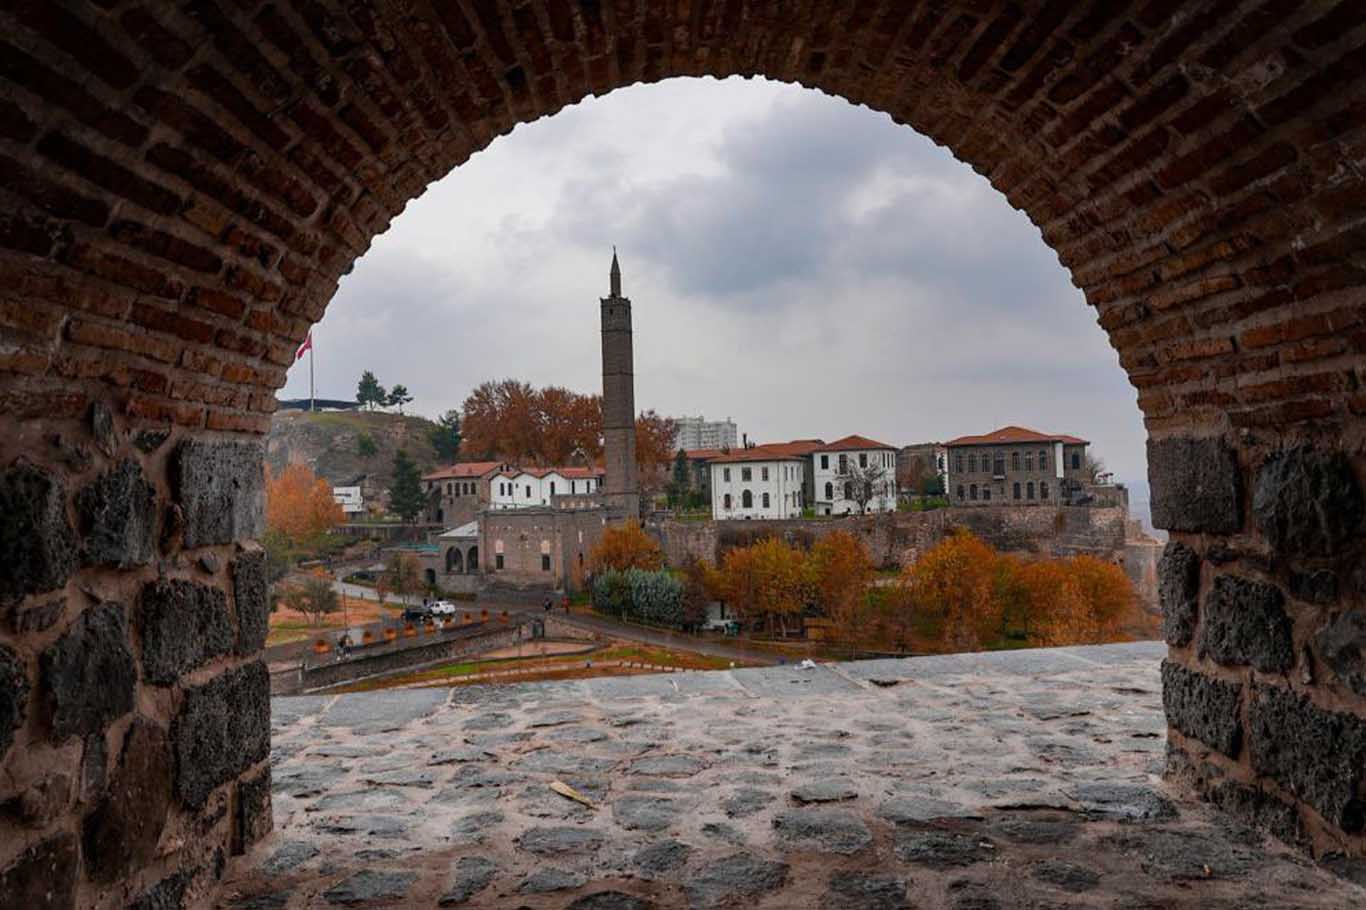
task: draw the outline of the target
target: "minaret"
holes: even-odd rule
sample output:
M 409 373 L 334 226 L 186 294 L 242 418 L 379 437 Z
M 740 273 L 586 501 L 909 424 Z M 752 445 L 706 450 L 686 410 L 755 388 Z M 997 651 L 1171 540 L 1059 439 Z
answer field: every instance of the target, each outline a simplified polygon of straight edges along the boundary
M 628 518 L 638 517 L 640 504 L 635 451 L 636 450 L 631 302 L 622 295 L 620 268 L 614 247 L 610 275 L 610 296 L 601 300 L 603 383 L 602 405 L 605 466 L 605 500 L 609 506 L 622 509 Z

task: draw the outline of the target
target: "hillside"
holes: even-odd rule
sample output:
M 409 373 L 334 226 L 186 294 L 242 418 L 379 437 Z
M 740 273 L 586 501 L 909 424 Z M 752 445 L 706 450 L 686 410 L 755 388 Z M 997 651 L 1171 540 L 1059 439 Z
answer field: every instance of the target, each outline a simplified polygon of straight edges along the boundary
M 367 503 L 387 502 L 387 490 L 392 480 L 393 458 L 399 449 L 404 449 L 424 473 L 438 464 L 438 456 L 428 437 L 434 423 L 424 417 L 376 412 L 309 411 L 279 411 L 274 415 L 267 445 L 267 462 L 273 471 L 292 463 L 303 463 L 332 485 L 361 484 Z M 358 453 L 358 439 L 366 433 L 375 441 L 377 453 L 368 459 Z

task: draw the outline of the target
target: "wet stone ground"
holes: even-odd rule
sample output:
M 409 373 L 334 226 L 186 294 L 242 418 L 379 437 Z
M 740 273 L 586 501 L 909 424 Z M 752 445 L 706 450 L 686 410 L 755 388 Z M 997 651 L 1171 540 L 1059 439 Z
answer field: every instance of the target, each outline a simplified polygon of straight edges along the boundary
M 228 910 L 389 907 L 568 908 L 579 910 L 766 908 L 1008 910 L 1015 908 L 1337 908 L 1366 905 L 1366 892 L 1195 802 L 1182 801 L 1160 782 L 1165 750 L 1158 669 L 1163 647 L 1144 644 L 838 664 L 810 670 L 788 667 L 501 686 L 397 691 L 274 700 L 273 782 L 276 829 L 225 884 L 217 905 Z M 582 806 L 549 789 L 558 779 L 594 803 Z

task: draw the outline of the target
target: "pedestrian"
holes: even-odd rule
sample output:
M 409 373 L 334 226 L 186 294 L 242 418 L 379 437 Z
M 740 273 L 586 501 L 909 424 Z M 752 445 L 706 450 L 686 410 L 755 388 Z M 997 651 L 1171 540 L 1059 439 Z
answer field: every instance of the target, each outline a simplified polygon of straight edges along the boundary
M 547 615 L 551 612 L 552 606 L 552 599 L 548 596 L 544 600 L 543 607 L 544 611 Z
M 565 613 L 568 614 L 570 613 L 570 599 L 569 594 L 565 593 L 562 598 L 562 606 Z

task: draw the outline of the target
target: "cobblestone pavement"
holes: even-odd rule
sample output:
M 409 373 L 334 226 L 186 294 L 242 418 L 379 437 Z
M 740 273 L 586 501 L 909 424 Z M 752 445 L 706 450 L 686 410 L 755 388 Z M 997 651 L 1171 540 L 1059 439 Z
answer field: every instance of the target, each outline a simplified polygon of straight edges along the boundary
M 1007 910 L 1014 908 L 1283 908 L 1364 906 L 1366 890 L 1166 789 L 1159 779 L 1165 757 L 1158 670 L 1162 646 L 1142 644 L 837 664 L 810 670 L 787 667 L 532 684 L 275 699 L 273 753 L 276 830 L 223 887 L 218 905 L 233 910 L 357 907 L 564 908 L 602 910 L 689 907 Z M 595 804 L 585 807 L 550 790 L 555 779 L 568 783 Z

